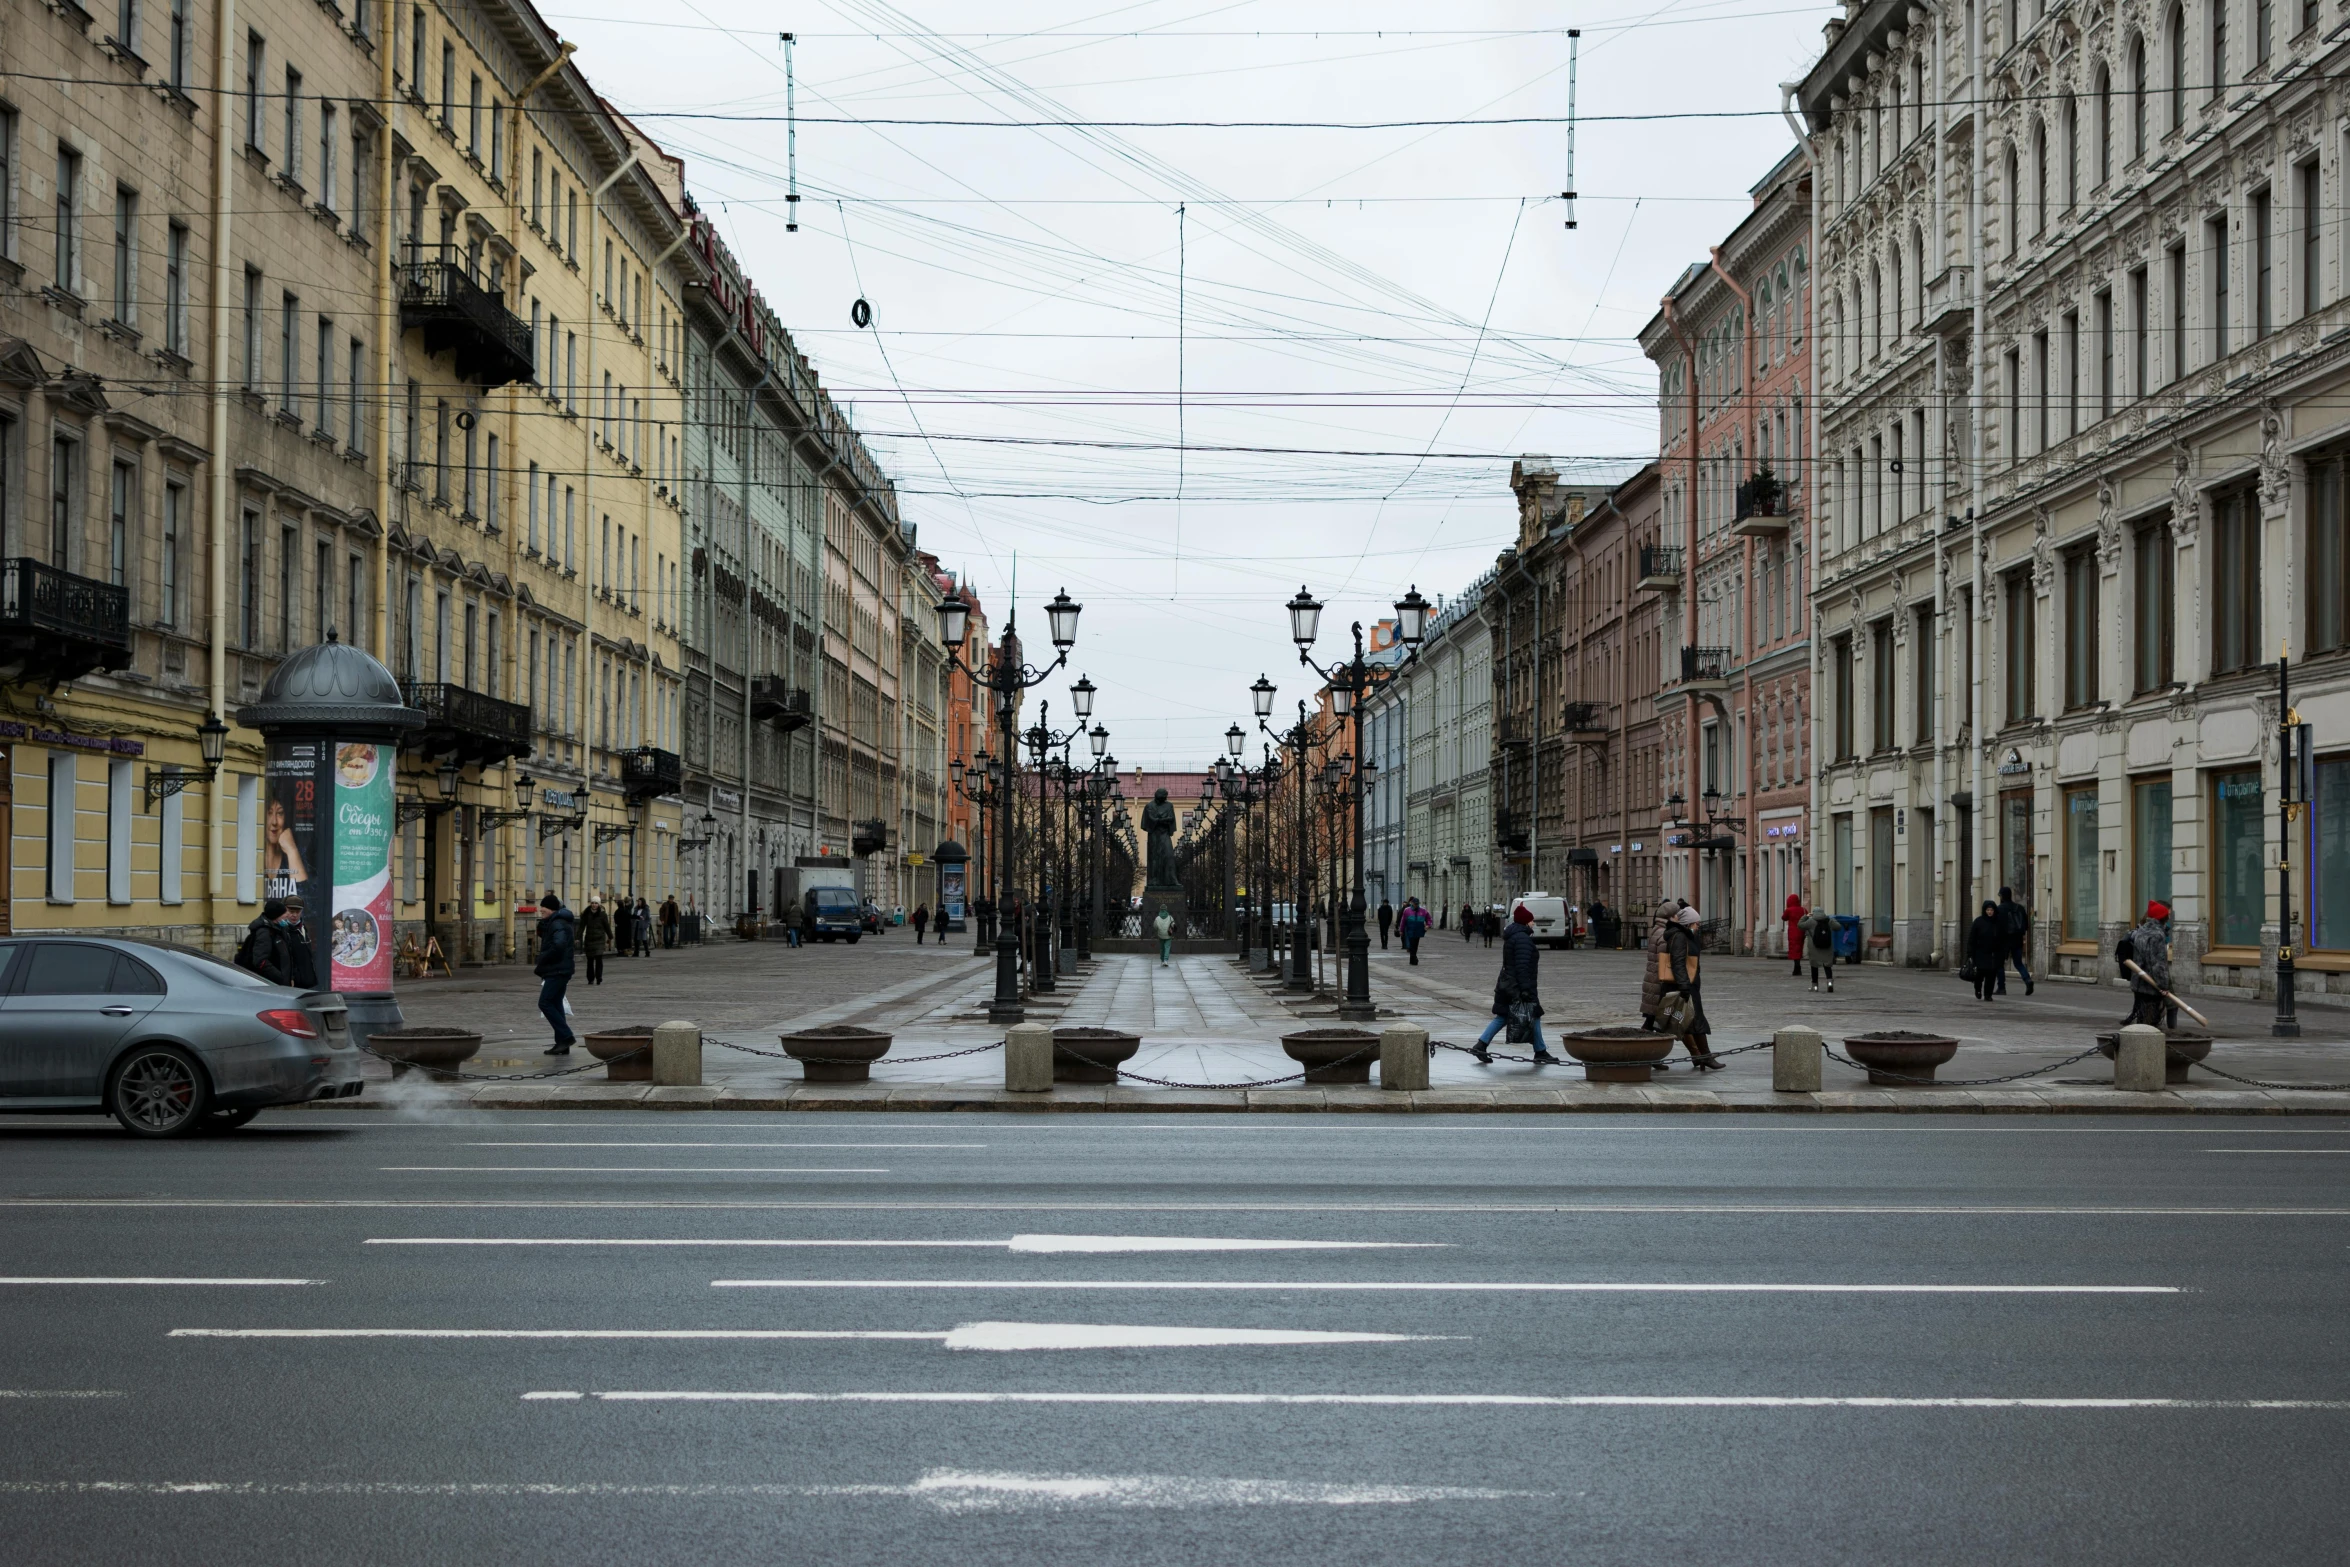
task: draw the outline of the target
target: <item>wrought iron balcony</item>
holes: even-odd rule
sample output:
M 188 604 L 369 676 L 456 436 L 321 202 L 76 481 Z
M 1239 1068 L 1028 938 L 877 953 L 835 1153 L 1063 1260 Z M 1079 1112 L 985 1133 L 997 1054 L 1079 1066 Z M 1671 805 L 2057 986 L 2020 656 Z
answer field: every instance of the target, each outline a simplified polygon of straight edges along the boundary
M 753 721 L 769 723 L 788 734 L 812 722 L 812 698 L 809 690 L 789 686 L 781 676 L 759 676 L 752 679 L 750 693 L 750 710 Z
M 1682 584 L 1683 552 L 1680 546 L 1643 545 L 1639 552 L 1639 576 L 1635 585 L 1638 590 L 1668 593 L 1677 592 Z
M 1609 728 L 1602 715 L 1602 704 L 1594 701 L 1568 701 L 1563 706 L 1562 727 L 1569 733 L 1607 732 Z
M 854 854 L 861 857 L 879 853 L 887 846 L 887 822 L 877 819 L 868 819 L 855 822 L 853 826 L 852 849 Z
M 96 671 L 127 667 L 133 658 L 126 589 L 72 574 L 27 557 L 0 560 L 0 684 L 39 683 L 51 686 Z
M 402 749 L 434 757 L 455 756 L 461 764 L 489 765 L 512 757 L 527 756 L 532 749 L 531 709 L 527 705 L 507 702 L 450 682 L 401 681 L 405 703 L 427 714 L 426 725 L 403 738 Z
M 1785 487 L 1776 476 L 1765 469 L 1737 486 L 1735 514 L 1732 531 L 1735 535 L 1769 537 L 1785 533 L 1790 525 Z
M 1727 670 L 1733 656 L 1731 648 L 1723 647 L 1683 646 L 1680 678 L 1687 684 L 1721 685 L 1727 682 Z
M 654 747 L 642 747 L 623 753 L 621 775 L 624 795 L 631 802 L 674 794 L 681 790 L 683 779 L 683 760 L 677 753 Z
M 1497 731 L 1500 742 L 1504 747 L 1513 748 L 1523 747 L 1531 742 L 1531 725 L 1523 716 L 1505 715 L 1498 720 Z
M 1505 810 L 1496 813 L 1494 820 L 1496 846 L 1506 855 L 1524 856 L 1530 850 L 1530 835 L 1527 825 L 1512 812 Z
M 502 294 L 485 288 L 453 260 L 410 261 L 399 265 L 401 330 L 422 332 L 429 353 L 452 352 L 458 376 L 488 388 L 528 380 L 534 372 L 531 328 L 507 309 Z

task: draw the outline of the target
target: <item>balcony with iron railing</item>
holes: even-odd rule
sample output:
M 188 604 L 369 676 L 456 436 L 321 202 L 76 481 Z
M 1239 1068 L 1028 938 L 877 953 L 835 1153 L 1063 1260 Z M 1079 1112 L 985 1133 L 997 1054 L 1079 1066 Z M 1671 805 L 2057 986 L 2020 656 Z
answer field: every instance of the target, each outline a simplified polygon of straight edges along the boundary
M 1677 593 L 1681 587 L 1683 566 L 1683 549 L 1679 546 L 1652 545 L 1642 545 L 1639 551 L 1639 575 L 1635 584 L 1637 590 L 1662 593 Z
M 1532 739 L 1532 726 L 1528 719 L 1520 715 L 1504 715 L 1497 722 L 1497 732 L 1500 744 L 1509 748 L 1518 748 L 1530 744 Z
M 1595 701 L 1569 701 L 1562 705 L 1562 728 L 1570 734 L 1605 733 L 1610 729 L 1603 716 L 1603 704 Z
M 455 756 L 461 764 L 491 765 L 509 758 L 528 756 L 533 749 L 531 711 L 527 705 L 505 701 L 451 682 L 404 681 L 400 685 L 406 704 L 426 714 L 426 724 L 402 738 L 402 749 L 433 757 Z
M 1717 686 L 1727 684 L 1727 672 L 1733 657 L 1733 650 L 1727 647 L 1685 646 L 1681 649 L 1681 680 L 1684 685 Z
M 640 747 L 623 753 L 621 767 L 621 779 L 624 795 L 630 802 L 676 794 L 682 789 L 684 763 L 677 753 L 654 747 Z
M 887 846 L 888 830 L 887 823 L 879 819 L 867 819 L 854 822 L 851 844 L 854 855 L 861 857 L 881 852 Z
M 530 327 L 506 307 L 503 294 L 484 287 L 460 262 L 444 259 L 420 260 L 411 249 L 411 259 L 398 266 L 400 329 L 421 332 L 428 353 L 451 352 L 457 375 L 487 388 L 531 379 L 534 372 L 534 346 Z
M 1787 532 L 1791 524 L 1786 486 L 1766 467 L 1736 487 L 1735 514 L 1731 531 L 1734 535 L 1753 537 L 1776 537 Z
M 127 667 L 133 657 L 126 588 L 85 578 L 24 556 L 0 560 L 0 684 L 57 684 L 97 671 Z
M 753 721 L 768 723 L 788 734 L 812 722 L 812 697 L 808 690 L 789 686 L 783 676 L 754 676 L 750 691 L 750 708 Z

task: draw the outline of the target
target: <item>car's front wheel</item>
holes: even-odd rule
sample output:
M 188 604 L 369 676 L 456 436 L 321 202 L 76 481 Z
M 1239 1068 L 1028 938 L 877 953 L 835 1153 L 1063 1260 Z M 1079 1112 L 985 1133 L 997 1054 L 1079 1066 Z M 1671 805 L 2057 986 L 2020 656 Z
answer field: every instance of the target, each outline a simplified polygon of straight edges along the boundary
M 134 1136 L 158 1138 L 185 1136 L 206 1122 L 211 1092 L 203 1070 L 191 1055 L 175 1046 L 155 1045 L 135 1049 L 114 1071 L 106 1098 L 107 1108 L 124 1128 Z

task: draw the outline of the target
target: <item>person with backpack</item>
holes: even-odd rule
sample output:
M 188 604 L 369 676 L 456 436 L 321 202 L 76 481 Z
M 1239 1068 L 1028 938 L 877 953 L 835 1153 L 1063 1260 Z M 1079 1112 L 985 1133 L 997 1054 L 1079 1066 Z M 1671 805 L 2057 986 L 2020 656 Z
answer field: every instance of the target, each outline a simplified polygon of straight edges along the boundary
M 1663 968 L 1660 962 L 1666 943 L 1666 933 L 1673 917 L 1683 905 L 1680 899 L 1668 897 L 1659 905 L 1643 945 L 1644 965 L 1640 1009 L 1642 1029 L 1653 1030 L 1664 993 Z
M 1998 994 L 2006 994 L 2006 963 L 2010 961 L 2025 981 L 2027 997 L 2033 993 L 2034 981 L 2027 964 L 2031 918 L 2028 908 L 2016 900 L 2010 887 L 2002 886 L 1996 910 L 2006 933 L 2007 945 L 2004 960 L 1995 968 Z
M 1492 1019 L 1474 1044 L 1473 1052 L 1481 1062 L 1491 1063 L 1488 1045 L 1510 1023 L 1513 1011 L 1531 1025 L 1535 1064 L 1555 1064 L 1559 1058 L 1548 1053 L 1539 1022 L 1543 1014 L 1538 987 L 1538 953 L 1532 930 L 1532 913 L 1522 904 L 1517 907 L 1503 942 L 1503 956 L 1494 994 Z
M 1819 991 L 1824 973 L 1827 993 L 1833 994 L 1835 989 L 1836 941 L 1838 930 L 1836 919 L 1824 909 L 1816 911 L 1801 923 L 1811 974 L 1811 990 Z
M 587 983 L 592 986 L 602 983 L 605 957 L 613 943 L 613 926 L 610 916 L 598 896 L 591 893 L 586 911 L 578 920 L 578 935 L 580 946 L 587 959 Z
M 1175 922 L 1169 910 L 1162 906 L 1152 921 L 1153 934 L 1159 945 L 1159 959 L 1162 966 L 1169 966 Z
M 1397 932 L 1413 966 L 1419 963 L 1418 950 L 1430 926 L 1430 915 L 1415 897 L 1410 897 L 1398 919 Z
M 285 900 L 285 911 L 279 923 L 287 976 L 285 983 L 298 989 L 312 990 L 319 987 L 314 953 L 303 927 L 304 905 L 299 897 Z
M 290 964 L 282 922 L 287 907 L 282 900 L 272 898 L 265 901 L 260 916 L 252 921 L 234 959 L 235 964 L 274 984 L 289 984 Z
M 551 890 L 540 899 L 541 915 L 537 923 L 538 953 L 532 972 L 542 980 L 538 1009 L 552 1027 L 555 1042 L 546 1055 L 568 1055 L 576 1038 L 564 1012 L 565 994 L 575 969 L 576 931 L 574 918 Z

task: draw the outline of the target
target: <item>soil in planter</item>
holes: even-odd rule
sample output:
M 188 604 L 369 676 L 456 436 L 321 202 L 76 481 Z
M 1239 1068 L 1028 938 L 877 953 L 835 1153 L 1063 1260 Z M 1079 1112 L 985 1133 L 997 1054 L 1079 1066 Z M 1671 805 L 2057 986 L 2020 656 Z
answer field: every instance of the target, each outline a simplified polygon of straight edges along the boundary
M 1325 1028 L 1294 1031 L 1282 1036 L 1283 1051 L 1305 1069 L 1304 1080 L 1307 1085 L 1369 1084 L 1371 1069 L 1378 1057 L 1379 1035 L 1368 1031 L 1350 1028 Z
M 886 1054 L 895 1037 L 889 1033 L 846 1025 L 833 1025 L 781 1035 L 784 1050 L 802 1063 L 804 1080 L 810 1083 L 842 1083 L 870 1081 L 871 1063 Z
M 1141 1035 L 1108 1028 L 1074 1026 L 1054 1029 L 1053 1076 L 1056 1083 L 1107 1085 L 1117 1082 L 1117 1068 L 1139 1051 Z
M 650 1025 L 634 1025 L 621 1028 L 600 1030 L 586 1034 L 583 1041 L 590 1054 L 605 1062 L 608 1080 L 624 1082 L 650 1082 L 652 1078 L 652 1047 L 654 1028 Z

